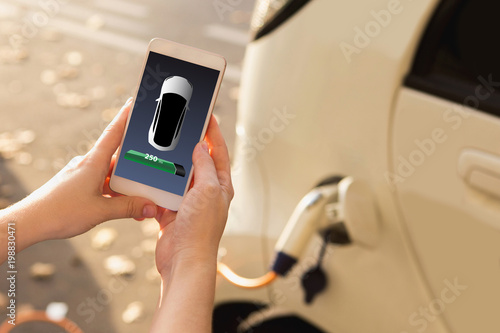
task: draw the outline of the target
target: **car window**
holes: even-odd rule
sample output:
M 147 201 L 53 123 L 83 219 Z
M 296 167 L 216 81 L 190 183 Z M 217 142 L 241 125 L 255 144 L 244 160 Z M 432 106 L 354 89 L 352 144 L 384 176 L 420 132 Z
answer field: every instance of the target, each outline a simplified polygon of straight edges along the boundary
M 161 103 L 157 112 L 158 116 L 157 125 L 154 129 L 154 141 L 159 145 L 165 147 L 169 147 L 179 131 L 182 125 L 183 115 L 187 100 L 180 95 L 173 93 L 166 93 L 162 95 Z
M 500 40 L 497 36 L 498 27 L 497 23 L 500 19 L 500 2 L 491 0 L 443 0 L 438 6 L 420 42 L 411 71 L 405 79 L 405 86 L 422 91 L 463 104 L 500 117 Z

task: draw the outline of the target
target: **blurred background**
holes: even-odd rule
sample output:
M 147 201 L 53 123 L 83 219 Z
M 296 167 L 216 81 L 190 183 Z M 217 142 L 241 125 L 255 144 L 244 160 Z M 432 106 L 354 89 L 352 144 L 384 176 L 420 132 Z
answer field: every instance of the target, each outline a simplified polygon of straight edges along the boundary
M 229 63 L 214 112 L 231 151 L 234 144 L 234 126 L 242 63 L 254 1 L 192 1 L 72 0 L 0 0 L 0 209 L 21 199 L 47 181 L 75 156 L 83 154 L 90 148 L 108 123 L 127 99 L 133 95 L 148 42 L 151 38 L 160 37 L 223 55 Z M 68 316 L 86 332 L 145 332 L 150 324 L 158 296 L 159 282 L 154 263 L 154 250 L 157 227 L 155 220 L 147 220 L 141 223 L 131 220 L 120 220 L 101 225 L 88 233 L 72 239 L 39 244 L 17 255 L 17 296 L 18 312 L 27 309 L 44 310 L 51 302 L 64 302 L 69 308 Z M 22 325 L 15 332 L 53 332 L 55 328 L 44 324 Z M 2 279 L 0 287 L 0 308 L 3 314 L 8 301 L 6 280 Z

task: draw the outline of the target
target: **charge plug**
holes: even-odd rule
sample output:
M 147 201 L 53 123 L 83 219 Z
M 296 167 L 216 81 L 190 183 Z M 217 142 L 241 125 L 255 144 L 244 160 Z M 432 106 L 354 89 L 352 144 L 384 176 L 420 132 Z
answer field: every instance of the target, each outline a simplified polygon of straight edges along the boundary
M 323 241 L 318 258 L 318 262 L 315 266 L 304 273 L 301 279 L 301 284 L 305 292 L 305 304 L 311 304 L 315 297 L 325 290 L 328 284 L 328 277 L 323 268 L 322 267 L 322 263 L 328 243 L 333 243 L 339 245 L 346 245 L 351 243 L 351 241 L 344 223 L 342 222 L 338 222 L 319 232 Z

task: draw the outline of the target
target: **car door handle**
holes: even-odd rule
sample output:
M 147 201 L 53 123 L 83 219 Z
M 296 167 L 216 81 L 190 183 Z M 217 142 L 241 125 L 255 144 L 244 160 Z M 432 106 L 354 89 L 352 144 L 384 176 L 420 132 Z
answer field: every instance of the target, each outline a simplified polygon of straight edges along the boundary
M 467 184 L 471 187 L 500 199 L 500 156 L 495 155 L 482 151 L 474 149 L 464 149 L 460 155 L 458 165 L 458 173 Z

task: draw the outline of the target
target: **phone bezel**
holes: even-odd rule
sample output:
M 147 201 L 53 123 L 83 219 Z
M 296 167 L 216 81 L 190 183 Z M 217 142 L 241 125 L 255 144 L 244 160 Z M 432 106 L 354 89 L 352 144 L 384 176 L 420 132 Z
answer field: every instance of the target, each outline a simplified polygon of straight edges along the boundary
M 217 97 L 226 66 L 226 61 L 222 56 L 192 47 L 159 38 L 156 38 L 150 41 L 143 63 L 138 82 L 135 89 L 135 95 L 128 118 L 124 134 L 121 141 L 117 156 L 120 156 L 122 146 L 129 124 L 139 90 L 141 81 L 150 52 L 154 52 L 220 71 L 217 81 L 200 137 L 200 141 L 204 138 Z M 151 200 L 160 206 L 172 210 L 177 211 L 191 183 L 194 168 L 191 167 L 184 191 L 182 196 L 128 179 L 115 175 L 116 168 L 119 161 L 117 160 L 113 168 L 109 183 L 110 188 L 115 192 L 126 195 L 135 196 L 140 196 Z

